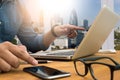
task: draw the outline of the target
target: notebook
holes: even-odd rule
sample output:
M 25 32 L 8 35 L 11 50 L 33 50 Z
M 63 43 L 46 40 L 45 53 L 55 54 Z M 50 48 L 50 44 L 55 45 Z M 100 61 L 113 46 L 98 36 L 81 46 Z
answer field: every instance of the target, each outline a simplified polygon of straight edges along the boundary
M 79 58 L 84 57 L 91 55 L 92 55 L 98 52 L 102 45 L 109 35 L 112 30 L 115 26 L 120 18 L 119 15 L 118 15 L 109 8 L 105 6 L 100 10 L 100 11 L 93 23 L 85 36 L 82 41 L 79 45 L 77 49 L 73 49 L 61 50 L 46 52 L 47 51 L 40 51 L 36 53 L 33 54 L 29 54 L 32 56 L 37 59 L 44 60 L 74 60 Z M 68 53 L 70 54 L 68 55 L 63 55 L 67 53 Z

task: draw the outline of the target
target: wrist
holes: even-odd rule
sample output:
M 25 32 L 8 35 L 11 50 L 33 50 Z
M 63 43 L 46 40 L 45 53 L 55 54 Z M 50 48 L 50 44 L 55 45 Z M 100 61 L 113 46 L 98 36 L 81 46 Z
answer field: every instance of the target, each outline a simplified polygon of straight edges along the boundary
M 54 25 L 51 29 L 51 32 L 54 37 L 60 37 L 56 34 L 55 30 L 55 26 L 56 27 L 59 25 Z

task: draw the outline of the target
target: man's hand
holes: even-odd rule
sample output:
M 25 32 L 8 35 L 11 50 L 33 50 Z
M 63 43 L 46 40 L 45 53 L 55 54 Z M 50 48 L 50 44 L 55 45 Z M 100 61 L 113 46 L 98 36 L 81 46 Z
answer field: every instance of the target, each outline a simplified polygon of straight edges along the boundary
M 18 68 L 20 64 L 19 59 L 19 58 L 23 60 L 28 62 L 29 63 L 33 65 L 37 65 L 38 63 L 34 58 L 29 55 L 29 52 L 28 54 L 25 46 L 18 46 L 13 44 L 9 42 L 2 42 L 4 43 L 0 43 L 0 70 L 6 72 L 11 70 L 11 68 Z
M 84 30 L 84 28 L 72 25 L 62 25 L 54 27 L 54 31 L 55 33 L 58 37 L 61 36 L 66 35 L 70 38 L 73 38 L 77 36 L 77 34 L 76 30 Z

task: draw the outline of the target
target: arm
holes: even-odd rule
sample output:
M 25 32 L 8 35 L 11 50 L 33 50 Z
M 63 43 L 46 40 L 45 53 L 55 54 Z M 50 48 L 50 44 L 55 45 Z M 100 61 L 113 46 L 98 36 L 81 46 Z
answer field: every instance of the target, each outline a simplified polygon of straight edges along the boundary
M 20 5 L 21 16 L 22 14 L 22 19 L 23 21 L 19 30 L 18 34 L 17 34 L 20 40 L 23 44 L 27 46 L 27 47 L 30 51 L 35 52 L 41 50 L 46 50 L 49 46 L 56 38 L 51 31 L 51 30 L 44 34 L 39 34 L 35 33 L 31 26 L 30 19 L 30 15 L 29 17 L 27 10 L 26 12 L 25 7 L 21 6 Z M 84 29 L 76 26 L 70 25 L 59 25 L 61 26 L 57 26 L 52 29 L 53 31 L 57 36 L 58 37 L 64 35 L 66 35 L 70 38 L 72 38 L 76 36 L 77 34 L 76 30 L 82 30 Z
M 70 38 L 76 37 L 77 33 L 76 30 L 84 30 L 84 28 L 79 27 L 72 25 L 59 25 L 61 26 L 57 26 L 53 28 L 54 33 L 58 36 L 57 37 L 53 35 L 53 32 L 52 34 L 51 30 L 47 32 L 44 34 L 38 34 L 34 32 L 34 31 L 30 26 L 28 27 L 21 26 L 19 32 L 18 31 L 18 36 L 20 40 L 22 43 L 22 44 L 26 45 L 29 50 L 33 52 L 35 52 L 41 50 L 46 50 L 53 41 L 58 37 L 65 35 L 69 37 Z
M 17 35 L 22 44 L 24 44 L 27 48 L 29 50 L 32 52 L 35 52 L 41 50 L 45 50 L 49 47 L 45 47 L 43 43 L 43 34 L 39 34 L 35 33 L 32 27 L 31 19 L 30 16 L 27 11 L 24 5 L 24 4 L 21 3 L 20 0 L 18 0 L 16 1 L 18 5 L 18 9 L 20 14 L 18 15 L 20 15 L 21 23 L 21 24 L 18 31 Z
M 77 36 L 77 34 L 76 30 L 84 30 L 84 28 L 72 25 L 61 25 L 57 26 L 52 27 L 52 29 L 45 34 L 44 35 L 43 41 L 45 46 L 47 47 L 58 37 L 63 36 L 67 36 L 69 38 L 73 38 Z

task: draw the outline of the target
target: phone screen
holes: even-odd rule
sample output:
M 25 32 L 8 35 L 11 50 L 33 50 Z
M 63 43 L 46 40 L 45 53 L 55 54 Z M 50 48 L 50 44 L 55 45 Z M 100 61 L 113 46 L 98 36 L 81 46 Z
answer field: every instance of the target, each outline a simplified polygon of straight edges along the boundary
M 36 66 L 34 67 L 29 67 L 22 69 L 26 72 L 28 72 L 38 77 L 45 79 L 53 79 L 63 77 L 70 76 L 70 73 L 68 72 L 66 72 L 52 68 L 44 66 Z

